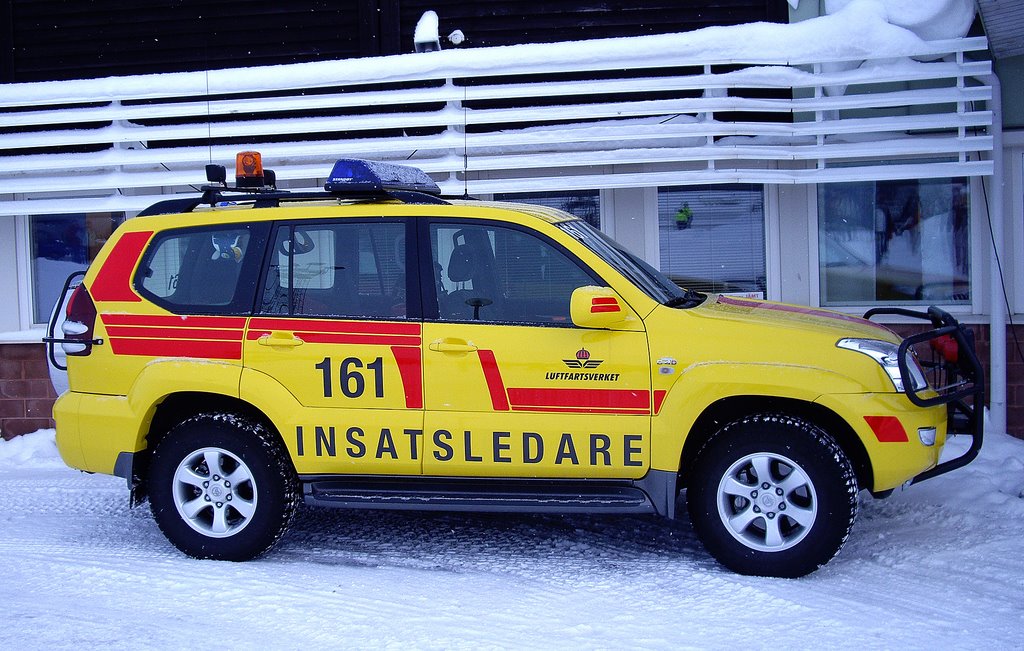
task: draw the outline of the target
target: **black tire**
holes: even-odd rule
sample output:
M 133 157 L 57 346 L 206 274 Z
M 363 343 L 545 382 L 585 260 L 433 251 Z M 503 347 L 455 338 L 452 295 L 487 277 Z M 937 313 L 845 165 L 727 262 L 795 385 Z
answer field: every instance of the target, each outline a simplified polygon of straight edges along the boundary
M 147 480 L 152 513 L 162 532 L 179 550 L 194 558 L 240 561 L 253 559 L 268 551 L 286 532 L 299 503 L 299 483 L 286 451 L 277 436 L 259 421 L 229 413 L 207 413 L 192 417 L 175 426 L 155 448 Z
M 858 485 L 854 469 L 843 451 L 829 435 L 808 421 L 780 414 L 758 414 L 740 419 L 725 426 L 699 450 L 687 492 L 688 508 L 694 528 L 708 551 L 725 567 L 740 574 L 792 578 L 803 576 L 817 569 L 838 554 L 847 539 L 856 517 Z

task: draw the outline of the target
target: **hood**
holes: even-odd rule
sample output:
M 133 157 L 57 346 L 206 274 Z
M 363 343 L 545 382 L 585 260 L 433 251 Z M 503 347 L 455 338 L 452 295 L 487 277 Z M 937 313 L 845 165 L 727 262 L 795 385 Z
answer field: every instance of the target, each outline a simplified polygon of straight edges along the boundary
M 675 361 L 676 371 L 663 377 L 688 378 L 706 377 L 706 383 L 736 383 L 737 389 L 765 395 L 776 395 L 782 385 L 789 387 L 782 395 L 796 395 L 792 391 L 809 398 L 826 393 L 892 392 L 895 388 L 881 365 L 866 355 L 838 348 L 835 343 L 844 338 L 865 338 L 898 343 L 901 339 L 887 328 L 858 317 L 823 309 L 711 294 L 702 305 L 690 309 L 658 308 L 648 317 L 652 362 L 664 358 Z
M 717 295 L 711 295 L 707 301 L 697 309 L 705 316 L 713 318 L 720 317 L 753 325 L 769 326 L 805 332 L 809 335 L 823 335 L 836 338 L 849 337 L 876 339 L 898 343 L 901 339 L 887 327 L 864 319 L 835 311 L 760 300 Z

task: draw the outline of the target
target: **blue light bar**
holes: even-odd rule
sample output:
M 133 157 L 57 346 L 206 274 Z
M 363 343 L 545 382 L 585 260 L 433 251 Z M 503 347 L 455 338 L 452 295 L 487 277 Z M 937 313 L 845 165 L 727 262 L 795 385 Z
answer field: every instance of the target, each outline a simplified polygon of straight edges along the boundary
M 437 196 L 441 194 L 439 186 L 423 171 L 415 167 L 357 159 L 341 159 L 336 162 L 324 186 L 325 190 L 332 193 L 385 193 L 389 191 L 412 191 L 425 193 Z

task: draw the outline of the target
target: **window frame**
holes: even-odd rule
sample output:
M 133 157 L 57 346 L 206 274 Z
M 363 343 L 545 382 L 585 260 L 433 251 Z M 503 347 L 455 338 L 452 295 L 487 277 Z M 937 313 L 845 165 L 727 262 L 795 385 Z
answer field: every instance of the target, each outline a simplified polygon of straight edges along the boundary
M 981 260 L 986 247 L 991 245 L 986 218 L 987 210 L 981 185 L 984 177 L 968 176 L 969 199 L 968 232 L 969 239 L 968 250 L 970 259 L 968 267 L 968 279 L 971 297 L 966 303 L 943 303 L 932 301 L 929 305 L 936 305 L 953 315 L 982 315 L 988 303 L 986 276 L 987 258 Z M 809 294 L 805 304 L 829 310 L 860 316 L 870 309 L 878 307 L 897 308 L 922 311 L 927 305 L 919 303 L 875 301 L 865 305 L 822 305 L 820 269 L 820 223 L 818 189 L 821 183 L 807 184 L 807 247 L 809 254 L 806 267 Z M 889 179 L 867 179 L 874 183 Z M 959 177 L 938 177 L 943 178 L 963 178 Z
M 423 317 L 422 299 L 418 276 L 420 272 L 419 233 L 415 223 L 418 219 L 401 216 L 361 216 L 353 217 L 336 216 L 317 219 L 298 219 L 276 220 L 269 222 L 265 251 L 261 261 L 257 286 L 251 310 L 252 315 L 269 316 L 278 316 L 282 318 L 374 321 L 421 321 Z M 276 253 L 273 245 L 280 228 L 308 226 L 312 228 L 322 228 L 334 225 L 360 223 L 372 224 L 391 223 L 403 224 L 406 241 L 404 261 L 405 271 L 406 314 L 402 316 L 345 316 L 293 314 L 289 304 L 289 315 L 273 315 L 260 312 L 262 299 L 266 290 L 267 272 Z
M 1011 147 L 1006 147 L 1011 153 L 1010 176 L 1008 185 L 1011 190 L 1011 201 L 1005 213 L 1011 216 L 1011 224 L 1009 229 L 1005 229 L 1004 238 L 1004 249 L 1012 260 L 1002 260 L 1003 273 L 1008 281 L 1007 291 L 1011 303 L 1010 315 L 1018 315 L 1024 312 L 1024 281 L 1024 256 L 1019 252 L 1024 251 L 1024 138 L 1015 139 Z
M 245 276 L 261 273 L 269 231 L 269 222 L 250 221 L 248 222 L 231 222 L 171 228 L 155 233 L 146 246 L 131 279 L 132 288 L 147 300 L 173 314 L 194 315 L 213 315 L 248 316 L 252 314 L 258 281 L 251 284 L 248 297 L 243 289 Z M 223 305 L 177 304 L 168 301 L 143 287 L 143 269 L 147 267 L 162 242 L 185 233 L 198 233 L 232 229 L 243 229 L 247 227 L 251 228 L 250 242 L 247 246 L 254 254 L 245 256 L 239 274 L 240 281 L 230 302 Z
M 432 251 L 431 230 L 434 225 L 495 227 L 521 232 L 538 239 L 563 255 L 599 286 L 612 287 L 607 281 L 569 249 L 550 236 L 536 229 L 515 222 L 491 219 L 480 219 L 460 217 L 444 217 L 440 216 L 417 220 L 422 251 Z M 419 265 L 420 289 L 423 308 L 423 320 L 427 322 L 447 324 L 499 325 L 537 327 L 576 328 L 571 319 L 564 322 L 465 320 L 441 319 L 434 280 L 435 276 L 432 253 L 420 256 Z
M 120 221 L 110 235 L 133 217 L 134 213 L 115 211 L 95 210 L 90 212 L 29 213 L 12 216 L 14 238 L 14 263 L 12 270 L 16 271 L 16 280 L 10 300 L 17 302 L 17 327 L 23 330 L 44 327 L 48 324 L 51 315 L 47 313 L 46 320 L 39 322 L 35 321 L 35 313 L 37 308 L 33 244 L 32 221 L 34 217 L 51 217 L 55 215 L 76 215 L 120 214 Z M 93 263 L 90 259 L 86 264 L 85 270 Z M 24 198 L 24 195 L 16 194 L 15 198 Z M 61 287 L 57 286 L 58 294 Z M 52 311 L 53 306 L 47 308 Z

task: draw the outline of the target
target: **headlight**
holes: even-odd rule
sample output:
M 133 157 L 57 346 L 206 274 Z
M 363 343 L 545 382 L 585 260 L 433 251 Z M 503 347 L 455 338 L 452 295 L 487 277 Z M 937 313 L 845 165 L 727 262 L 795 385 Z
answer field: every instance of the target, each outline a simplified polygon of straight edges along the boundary
M 904 392 L 905 388 L 904 378 L 901 376 L 898 359 L 899 346 L 890 342 L 868 339 L 845 338 L 837 342 L 837 347 L 862 353 L 872 358 L 879 363 L 888 375 L 897 391 Z M 908 349 L 906 363 L 910 376 L 910 384 L 913 391 L 918 391 L 927 387 L 927 381 L 921 368 L 913 352 Z

